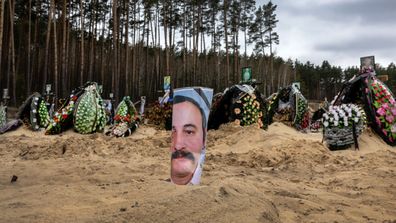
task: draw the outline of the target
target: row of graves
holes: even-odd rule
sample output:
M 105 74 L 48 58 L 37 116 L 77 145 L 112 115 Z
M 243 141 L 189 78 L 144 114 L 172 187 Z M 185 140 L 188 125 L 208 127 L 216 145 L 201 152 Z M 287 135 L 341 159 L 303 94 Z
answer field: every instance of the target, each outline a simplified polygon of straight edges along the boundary
M 51 111 L 52 106 L 48 106 L 48 101 L 40 94 L 36 92 L 29 96 L 22 104 L 19 108 L 15 119 L 8 122 L 2 121 L 0 128 L 0 133 L 4 133 L 8 131 L 13 130 L 24 124 L 34 131 L 45 130 L 45 134 L 50 135 L 58 134 L 72 128 L 77 132 L 83 134 L 88 134 L 96 132 L 103 132 L 107 135 L 116 136 L 127 136 L 131 134 L 138 128 L 142 113 L 138 113 L 129 96 L 125 96 L 116 109 L 112 109 L 112 104 L 111 100 L 103 100 L 100 94 L 100 88 L 96 82 L 89 82 L 73 90 L 68 99 L 64 101 L 60 108 L 55 112 Z M 2 120 L 6 120 L 6 107 L 2 105 Z M 139 102 L 144 108 L 144 100 Z
M 253 79 L 243 81 L 239 84 L 230 87 L 214 95 L 207 129 L 218 129 L 223 123 L 233 123 L 243 126 L 254 125 L 265 130 L 273 121 L 282 122 L 293 127 L 297 130 L 305 133 L 310 132 L 316 132 L 322 129 L 323 141 L 332 150 L 344 149 L 354 145 L 358 149 L 358 138 L 366 128 L 371 128 L 376 133 L 388 144 L 392 146 L 396 145 L 396 104 L 393 94 L 386 85 L 376 75 L 371 67 L 363 69 L 351 79 L 345 82 L 341 90 L 330 104 L 326 105 L 327 101 L 314 112 L 309 108 L 307 99 L 303 96 L 298 83 L 294 83 L 279 90 L 266 98 L 257 89 L 258 83 Z M 170 129 L 172 110 L 171 102 L 158 100 L 154 105 L 148 115 L 154 124 Z
M 235 123 L 236 125 L 245 126 L 253 125 L 265 130 L 274 121 L 281 121 L 285 122 L 299 130 L 306 131 L 310 128 L 310 117 L 307 100 L 299 90 L 299 86 L 295 84 L 282 88 L 277 92 L 266 98 L 258 89 L 259 84 L 256 80 L 251 78 L 251 68 L 245 68 L 242 72 L 242 81 L 238 84 L 233 85 L 225 89 L 221 92 L 216 93 L 213 97 L 211 109 L 208 122 L 208 129 L 218 129 L 222 124 L 229 123 Z M 150 108 L 145 115 L 149 123 L 157 125 L 168 130 L 171 128 L 172 110 L 172 90 L 165 90 L 164 96 L 154 103 L 149 106 Z
M 242 79 L 240 83 L 229 87 L 213 96 L 212 104 L 208 122 L 208 129 L 218 129 L 223 123 L 234 123 L 241 126 L 254 125 L 265 130 L 274 121 L 282 122 L 302 132 L 314 132 L 322 128 L 323 140 L 331 150 L 347 148 L 354 144 L 358 149 L 358 138 L 366 127 L 370 127 L 389 145 L 396 146 L 396 103 L 393 94 L 385 84 L 377 78 L 374 69 L 366 68 L 349 80 L 345 82 L 342 89 L 336 96 L 329 106 L 322 106 L 316 112 L 311 112 L 307 100 L 302 94 L 298 83 L 294 83 L 279 90 L 266 98 L 256 87 L 260 84 L 251 78 L 251 68 L 244 68 Z M 0 134 L 16 128 L 24 123 L 33 130 L 45 129 L 45 135 L 58 134 L 73 127 L 76 132 L 83 134 L 102 132 L 107 135 L 119 137 L 131 135 L 138 128 L 140 123 L 151 124 L 170 131 L 172 124 L 172 90 L 170 84 L 170 76 L 166 76 L 164 80 L 164 95 L 155 102 L 150 104 L 148 109 L 144 115 L 145 97 L 141 98 L 139 112 L 128 95 L 124 98 L 114 110 L 111 101 L 101 99 L 99 86 L 94 82 L 89 82 L 84 85 L 73 90 L 70 96 L 56 112 L 51 111 L 51 106 L 47 106 L 45 97 L 36 92 L 28 97 L 20 107 L 15 120 L 6 123 L 5 118 L 6 114 L 4 103 L 0 106 Z

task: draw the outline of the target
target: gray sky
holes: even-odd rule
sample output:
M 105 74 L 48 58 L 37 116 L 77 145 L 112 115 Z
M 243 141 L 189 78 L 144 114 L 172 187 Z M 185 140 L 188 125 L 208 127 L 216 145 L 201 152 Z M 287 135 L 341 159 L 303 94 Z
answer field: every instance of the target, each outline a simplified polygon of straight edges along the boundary
M 348 66 L 360 66 L 360 57 L 374 55 L 376 62 L 386 67 L 391 62 L 396 62 L 396 0 L 279 0 L 271 0 L 274 4 L 278 5 L 276 12 L 279 22 L 276 30 L 280 37 L 280 43 L 276 48 L 276 54 L 286 59 L 297 59 L 304 63 L 308 60 L 316 65 L 320 65 L 324 59 L 329 61 L 331 65 L 340 66 L 344 68 Z M 258 0 L 257 4 L 267 3 L 269 0 Z

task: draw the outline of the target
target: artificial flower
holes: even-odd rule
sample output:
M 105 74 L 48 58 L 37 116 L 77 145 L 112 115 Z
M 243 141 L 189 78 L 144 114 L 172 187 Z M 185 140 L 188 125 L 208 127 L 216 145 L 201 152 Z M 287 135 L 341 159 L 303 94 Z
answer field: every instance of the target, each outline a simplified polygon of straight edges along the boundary
M 386 119 L 388 122 L 389 123 L 393 123 L 394 119 L 394 116 L 392 115 L 388 115 L 387 114 Z
M 381 107 L 377 110 L 377 114 L 381 115 L 379 116 L 384 116 L 386 113 L 385 109 L 382 107 Z
M 391 132 L 394 133 L 396 133 L 396 124 L 393 124 L 391 128 Z
M 380 120 L 376 115 L 375 119 L 376 117 L 376 123 L 379 125 L 381 125 L 381 121 Z

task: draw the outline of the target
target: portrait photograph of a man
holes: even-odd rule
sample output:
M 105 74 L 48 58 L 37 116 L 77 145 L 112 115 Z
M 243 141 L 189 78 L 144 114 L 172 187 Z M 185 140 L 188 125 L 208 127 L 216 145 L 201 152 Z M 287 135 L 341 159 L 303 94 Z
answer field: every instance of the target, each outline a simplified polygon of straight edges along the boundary
M 186 88 L 175 89 L 174 93 L 172 121 L 171 146 L 171 181 L 176 184 L 181 185 L 191 184 L 194 185 L 199 184 L 202 171 L 202 167 L 205 159 L 207 124 L 212 99 L 213 89 L 198 87 Z
M 360 60 L 361 65 L 361 69 L 374 69 L 375 67 L 375 57 L 373 56 L 367 56 L 365 57 L 361 57 Z

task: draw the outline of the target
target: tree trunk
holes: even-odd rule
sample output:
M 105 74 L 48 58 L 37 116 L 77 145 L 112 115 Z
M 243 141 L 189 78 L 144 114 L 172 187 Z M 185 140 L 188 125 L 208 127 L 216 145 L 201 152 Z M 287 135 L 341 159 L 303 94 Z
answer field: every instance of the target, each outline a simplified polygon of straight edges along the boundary
M 94 69 L 94 63 L 95 59 L 94 52 L 95 54 L 95 49 L 96 43 L 95 45 L 96 37 L 96 32 L 95 28 L 97 11 L 96 6 L 96 0 L 94 0 L 93 3 L 93 10 L 94 14 L 90 21 L 90 30 L 91 34 L 90 43 L 89 64 L 88 81 L 94 81 L 93 75 Z M 96 79 L 95 81 L 97 81 Z
M 233 79 L 234 83 L 237 82 L 238 78 L 238 60 L 239 58 L 237 46 L 238 44 L 238 37 L 237 30 L 234 34 L 234 55 L 233 59 L 234 57 L 233 65 L 234 63 L 233 68 L 234 66 L 233 71 L 234 69 L 233 75 Z
M 200 32 L 201 22 L 201 11 L 202 9 L 201 4 L 198 8 L 198 14 L 196 30 L 195 51 L 195 64 L 194 62 L 195 78 L 194 85 L 201 84 L 202 78 L 202 77 L 198 72 L 198 63 L 199 59 L 198 48 Z
M 58 49 L 57 41 L 57 37 L 56 33 L 57 33 L 56 27 L 55 10 L 55 0 L 51 0 L 51 12 L 53 16 L 54 19 L 53 20 L 54 32 L 53 30 L 54 36 L 54 86 L 55 99 L 57 97 L 59 92 L 58 89 L 59 88 L 58 83 L 58 70 L 57 51 L 57 47 Z M 55 107 L 57 106 L 56 101 L 58 100 L 55 100 Z
M 66 30 L 65 39 L 66 37 L 65 43 L 66 41 L 65 50 L 65 60 L 64 64 L 65 64 L 64 72 L 64 76 L 62 76 L 62 77 L 64 81 L 62 85 L 63 89 L 63 92 L 62 97 L 67 97 L 69 93 L 70 87 L 71 89 L 70 85 L 71 81 L 70 82 L 71 74 L 70 69 L 68 65 L 70 61 L 70 58 L 73 58 L 69 55 L 71 51 L 72 53 L 70 46 L 71 43 L 70 38 L 70 28 L 69 30 L 70 25 L 71 15 L 69 14 L 72 11 L 69 7 L 69 13 L 66 11 L 66 15 L 68 15 L 67 21 L 65 29 Z
M 192 15 L 193 19 L 194 23 L 193 21 L 192 40 L 192 48 L 193 46 L 192 55 L 192 76 L 190 84 L 195 84 L 196 76 L 196 55 L 197 48 L 196 44 L 197 28 L 198 30 L 197 25 L 198 21 L 196 18 L 196 8 L 194 4 L 193 6 L 193 10 Z
M 40 48 L 36 46 L 38 46 L 39 36 L 38 38 L 40 31 L 39 22 L 36 18 L 34 27 L 33 48 L 34 52 L 32 53 L 33 57 L 32 66 L 32 78 L 31 83 L 33 83 L 33 79 L 38 80 L 42 81 L 40 78 L 39 74 L 42 74 L 42 72 L 40 72 L 40 57 L 41 59 L 40 52 Z M 42 87 L 38 84 L 35 85 L 33 85 L 31 90 L 34 91 Z M 38 1 L 38 5 L 37 7 L 39 12 L 41 9 L 41 1 Z
M 126 2 L 126 20 L 127 22 L 125 24 L 125 95 L 129 95 L 130 94 L 129 79 L 129 1 L 123 1 Z
M 83 85 L 84 79 L 84 15 L 83 17 L 84 11 L 83 4 L 83 0 L 80 0 L 80 26 L 81 40 L 80 65 L 80 85 Z
M 117 27 L 116 27 L 118 32 L 117 37 L 117 41 L 118 45 L 117 50 L 117 67 L 116 86 L 117 91 L 116 94 L 118 99 L 116 100 L 118 104 L 121 99 L 121 97 L 123 93 L 123 89 L 120 88 L 124 86 L 122 86 L 120 85 L 121 73 L 121 62 L 123 58 L 122 55 L 122 47 L 123 29 L 121 28 L 122 24 L 121 21 L 122 13 L 121 14 L 120 11 L 122 12 L 123 9 L 121 9 L 120 2 L 122 1 L 118 1 L 117 8 Z
M 143 79 L 146 86 L 147 81 L 146 81 L 149 74 L 148 71 L 148 64 L 149 58 L 148 60 L 149 46 L 149 25 L 148 12 L 145 13 L 144 22 L 145 26 L 144 28 L 146 36 L 146 47 L 144 66 L 145 65 L 144 71 L 145 69 L 144 75 L 144 79 Z M 147 85 L 145 89 L 146 91 L 147 89 Z M 144 92 L 143 94 L 145 94 Z
M 285 67 L 283 75 L 283 82 L 282 87 L 285 87 L 286 85 L 286 81 L 287 75 L 288 71 L 287 73 L 289 65 L 287 65 L 289 64 L 285 65 Z
M 112 91 L 114 94 L 116 103 L 117 103 L 119 99 L 118 96 L 119 96 L 118 91 L 118 82 L 117 84 L 118 76 L 118 50 L 118 19 L 117 10 L 118 2 L 117 0 L 113 0 L 113 6 L 112 4 L 113 10 L 113 67 L 112 86 Z
M 0 77 L 2 77 L 2 68 L 1 64 L 2 60 L 1 61 L 2 55 L 2 50 L 3 34 L 3 23 L 4 19 L 5 7 L 6 0 L 2 0 L 0 3 L 1 4 L 0 19 Z
M 66 17 L 67 13 L 66 0 L 63 0 L 62 13 L 62 51 L 61 55 L 62 59 L 61 66 L 61 77 L 60 77 L 62 84 L 62 93 L 60 96 L 60 97 L 64 97 L 66 85 L 66 43 L 67 37 Z
M 105 54 L 104 55 L 105 47 L 105 27 L 102 26 L 101 39 L 101 46 L 100 63 L 100 71 L 101 81 L 103 84 L 104 87 L 106 85 L 105 76 L 104 68 L 105 68 L 104 60 Z M 104 19 L 103 23 L 106 23 L 106 15 L 104 15 Z M 107 36 L 109 36 L 110 33 L 107 33 Z M 109 32 L 109 30 L 107 31 Z
M 134 82 L 136 82 L 136 44 L 136 23 L 133 24 L 133 29 L 132 52 L 132 86 L 134 86 L 132 90 L 132 95 L 136 95 L 138 84 Z M 136 4 L 133 4 L 133 21 L 136 22 L 136 16 L 137 12 L 136 8 Z
M 226 73 L 226 84 L 228 85 L 232 84 L 230 83 L 229 68 L 229 59 L 228 34 L 227 28 L 228 28 L 227 20 L 228 6 L 228 1 L 226 0 L 224 0 L 224 17 L 224 29 L 225 41 L 226 59 L 226 67 L 225 65 Z
M 245 50 L 244 51 L 244 61 L 243 66 L 245 66 L 246 68 L 247 64 L 247 28 L 245 28 L 244 33 L 244 46 Z
M 156 81 L 157 83 L 155 91 L 155 93 L 158 88 L 160 82 L 161 84 L 160 77 L 161 79 L 160 66 L 160 54 L 161 50 L 160 41 L 160 31 L 159 12 L 159 4 L 157 1 L 156 6 L 156 26 L 155 31 L 156 29 L 155 35 L 156 45 L 155 43 L 156 49 L 156 56 L 155 54 L 156 60 Z
M 187 21 L 187 17 L 186 13 L 187 13 L 186 7 L 186 3 L 184 6 L 183 19 L 183 76 L 186 77 L 187 75 L 187 41 L 187 24 L 186 26 Z
M 32 81 L 31 74 L 31 0 L 29 0 L 29 10 L 28 14 L 29 18 L 28 25 L 28 43 L 27 50 L 28 48 L 27 59 L 27 79 L 26 77 L 27 85 L 27 90 L 26 95 L 29 95 L 31 92 L 31 79 Z M 0 20 L 0 27 L 2 22 Z M 0 36 L 0 43 L 2 39 Z M 1 55 L 0 57 L 0 64 L 1 62 Z M 0 50 L 1 48 L 1 42 L 0 44 Z M 1 49 L 0 51 L 0 56 L 1 54 Z M 0 69 L 1 71 L 1 66 Z
M 48 72 L 48 66 L 49 52 L 50 36 L 51 32 L 52 14 L 51 9 L 49 12 L 49 16 L 47 24 L 46 44 L 45 51 L 44 65 L 44 69 L 43 76 L 44 74 L 43 81 L 43 87 L 42 91 L 45 92 L 45 85 L 47 84 Z
M 166 64 L 165 75 L 169 75 L 169 50 L 167 36 L 168 29 L 167 18 L 168 3 L 164 3 L 166 8 L 164 14 L 164 31 L 165 45 L 165 49 L 166 53 L 165 56 Z
M 13 93 L 12 99 L 14 105 L 16 105 L 16 81 L 15 62 L 15 53 L 14 34 L 14 14 L 15 4 L 15 0 L 13 0 L 9 2 L 10 20 L 10 39 L 9 37 L 10 45 L 9 43 L 10 48 L 9 53 L 10 66 L 11 76 L 13 81 L 12 95 Z M 9 88 L 9 83 L 7 86 L 8 90 Z M 8 78 L 8 83 L 10 79 L 11 78 Z

